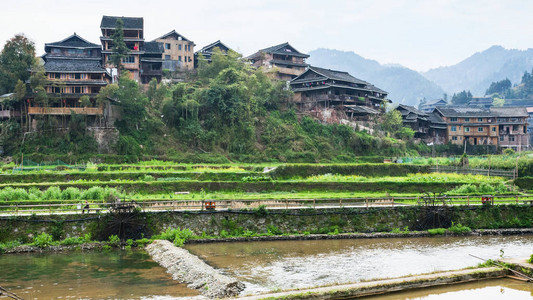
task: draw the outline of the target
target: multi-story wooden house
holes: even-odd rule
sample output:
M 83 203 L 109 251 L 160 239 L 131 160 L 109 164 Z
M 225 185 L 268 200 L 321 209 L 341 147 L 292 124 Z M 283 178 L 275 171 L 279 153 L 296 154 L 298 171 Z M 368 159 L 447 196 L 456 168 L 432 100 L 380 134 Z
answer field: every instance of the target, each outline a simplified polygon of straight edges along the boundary
M 510 148 L 516 151 L 521 151 L 529 149 L 530 145 L 530 138 L 527 131 L 529 115 L 525 107 L 493 107 L 489 110 L 495 115 L 498 126 L 499 138 L 499 145 L 503 148 Z
M 474 145 L 498 145 L 499 135 L 497 120 L 494 114 L 487 109 L 479 107 L 445 106 L 436 107 L 434 112 L 440 115 L 447 125 L 447 135 L 446 142 L 450 142 L 454 144 L 463 145 L 467 143 Z
M 400 104 L 396 109 L 402 114 L 402 121 L 405 126 L 409 126 L 415 133 L 414 137 L 421 139 L 429 143 L 440 144 L 444 143 L 446 136 L 446 124 L 442 118 L 436 113 L 427 113 L 419 110 L 412 106 Z
M 222 53 L 227 54 L 227 52 L 231 50 L 231 49 L 224 44 L 219 40 L 206 46 L 194 53 L 194 68 L 197 68 L 199 60 L 202 59 L 208 62 L 209 63 L 211 62 L 211 58 L 213 54 L 215 49 L 218 48 Z
M 186 38 L 174 30 L 154 40 L 154 42 L 158 42 L 163 45 L 164 51 L 162 55 L 163 63 L 163 68 L 171 71 L 175 71 L 181 69 L 185 69 L 192 70 L 194 67 L 194 42 Z
M 44 68 L 47 81 L 45 87 L 48 97 L 47 103 L 37 103 L 32 96 L 29 100 L 28 113 L 30 116 L 41 115 L 71 115 L 71 113 L 82 114 L 93 116 L 102 116 L 104 113 L 104 108 L 101 104 L 97 104 L 95 99 L 101 88 L 107 85 L 111 80 L 110 76 L 103 67 L 101 63 L 102 59 L 100 45 L 91 43 L 82 38 L 74 33 L 74 34 L 59 42 L 49 43 L 45 44 L 45 53 L 42 57 L 44 64 Z M 90 105 L 85 105 L 78 100 L 85 95 L 89 96 L 91 103 Z
M 258 67 L 262 67 L 267 71 L 274 68 L 277 72 L 277 79 L 289 81 L 304 73 L 309 64 L 305 64 L 305 59 L 309 57 L 309 55 L 302 53 L 298 51 L 288 43 L 285 43 L 260 50 L 255 53 L 247 57 L 253 66 Z
M 310 66 L 304 73 L 295 78 L 290 82 L 290 86 L 294 93 L 293 101 L 301 111 L 310 111 L 319 108 L 339 108 L 343 110 L 349 118 L 366 119 L 372 115 L 379 115 L 384 111 L 385 103 L 391 101 L 386 98 L 388 93 L 380 89 L 365 81 L 356 78 L 345 72 Z
M 152 43 L 145 42 L 144 35 L 144 23 L 143 18 L 107 16 L 103 16 L 100 27 L 103 35 L 100 37 L 102 45 L 102 54 L 105 67 L 111 69 L 115 67 L 111 64 L 110 59 L 113 49 L 113 34 L 116 28 L 116 23 L 119 18 L 123 21 L 123 34 L 125 43 L 129 51 L 128 56 L 122 60 L 123 68 L 129 72 L 133 79 L 142 83 L 148 83 L 153 77 L 160 81 L 162 76 L 162 57 L 163 49 Z

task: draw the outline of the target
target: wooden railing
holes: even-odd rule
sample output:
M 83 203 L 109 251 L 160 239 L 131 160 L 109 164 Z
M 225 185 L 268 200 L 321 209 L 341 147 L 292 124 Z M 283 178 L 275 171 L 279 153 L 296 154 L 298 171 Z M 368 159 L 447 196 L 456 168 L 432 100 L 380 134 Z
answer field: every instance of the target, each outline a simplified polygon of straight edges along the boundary
M 270 210 L 283 209 L 326 209 L 355 208 L 366 209 L 380 207 L 413 206 L 455 206 L 459 205 L 466 206 L 482 206 L 482 196 L 460 195 L 456 196 L 427 196 L 405 197 L 382 197 L 348 198 L 308 199 L 261 199 L 251 200 L 247 199 L 233 200 L 219 200 L 215 199 L 197 200 L 161 200 L 155 199 L 138 202 L 132 202 L 134 206 L 141 210 L 150 212 L 161 211 L 207 211 L 210 207 L 216 210 L 251 210 L 263 207 Z M 68 203 L 48 204 L 28 204 L 0 205 L 0 215 L 24 215 L 39 214 L 43 215 L 56 214 L 81 214 L 85 204 L 68 201 L 63 201 Z M 533 205 L 533 195 L 500 195 L 498 196 L 489 196 L 490 201 L 485 205 L 506 205 L 510 204 L 523 205 Z M 91 202 L 89 208 L 90 212 L 106 213 L 117 204 L 101 202 Z
M 103 107 L 85 107 L 87 108 L 79 107 L 28 107 L 28 114 L 39 115 L 69 115 L 73 112 L 77 114 L 96 115 L 103 115 Z

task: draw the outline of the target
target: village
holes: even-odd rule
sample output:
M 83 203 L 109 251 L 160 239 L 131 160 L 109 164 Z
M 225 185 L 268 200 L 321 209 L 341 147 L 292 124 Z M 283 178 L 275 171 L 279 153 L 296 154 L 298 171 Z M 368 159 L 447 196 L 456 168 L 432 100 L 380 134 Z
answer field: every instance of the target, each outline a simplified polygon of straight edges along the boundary
M 325 124 L 342 124 L 372 133 L 378 120 L 387 110 L 394 109 L 401 113 L 403 123 L 414 131 L 414 139 L 432 146 L 449 143 L 462 146 L 471 145 L 485 145 L 503 149 L 508 148 L 518 152 L 531 149 L 533 107 L 519 106 L 491 107 L 491 101 L 480 101 L 484 98 L 474 98 L 468 106 L 451 105 L 442 99 L 427 101 L 418 108 L 401 104 L 397 105 L 387 98 L 388 93 L 372 84 L 341 70 L 332 70 L 306 64 L 309 55 L 300 52 L 288 42 L 262 49 L 244 58 L 251 66 L 261 69 L 277 80 L 286 81 L 293 94 L 293 103 L 300 114 L 307 115 Z M 219 51 L 225 54 L 232 50 L 219 40 L 195 51 L 196 43 L 173 30 L 151 41 L 144 39 L 144 18 L 103 16 L 100 24 L 101 44 L 91 43 L 75 33 L 62 40 L 45 44 L 45 54 L 41 56 L 46 79 L 46 93 L 61 100 L 53 103 L 42 103 L 35 98 L 36 94 L 28 97 L 22 107 L 2 107 L 0 114 L 1 119 L 28 119 L 26 131 L 36 131 L 35 116 L 58 116 L 58 127 L 67 127 L 69 117 L 72 113 L 86 115 L 92 127 L 113 128 L 115 120 L 120 119 L 121 104 L 110 98 L 100 101 L 96 99 L 100 89 L 117 80 L 117 70 L 109 60 L 113 50 L 112 36 L 116 28 L 117 20 L 122 19 L 124 41 L 129 51 L 128 57 L 122 59 L 123 67 L 129 76 L 140 84 L 146 85 L 152 80 L 169 83 L 187 80 L 187 75 L 196 70 L 201 62 L 209 63 L 214 52 Z M 2 103 L 14 98 L 12 93 L 0 96 Z M 89 97 L 89 102 L 80 100 Z

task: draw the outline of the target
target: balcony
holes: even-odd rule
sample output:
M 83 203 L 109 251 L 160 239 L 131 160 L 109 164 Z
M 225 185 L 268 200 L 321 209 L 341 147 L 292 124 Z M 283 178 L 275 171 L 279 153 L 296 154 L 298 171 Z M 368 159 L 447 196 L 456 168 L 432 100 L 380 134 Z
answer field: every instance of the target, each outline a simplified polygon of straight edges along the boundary
M 33 115 L 69 115 L 73 113 L 79 114 L 92 115 L 103 115 L 103 107 L 85 107 L 87 108 L 79 107 L 28 107 L 28 114 Z

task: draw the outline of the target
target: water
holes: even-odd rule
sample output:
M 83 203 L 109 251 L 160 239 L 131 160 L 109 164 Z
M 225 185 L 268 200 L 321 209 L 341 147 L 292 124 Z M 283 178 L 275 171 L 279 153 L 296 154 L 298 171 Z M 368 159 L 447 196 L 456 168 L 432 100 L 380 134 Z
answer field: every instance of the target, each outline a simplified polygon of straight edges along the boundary
M 503 253 L 503 257 L 529 257 L 533 252 L 533 236 L 491 236 L 487 237 L 455 237 L 383 239 L 331 240 L 307 241 L 285 241 L 186 245 L 186 248 L 213 266 L 221 269 L 226 273 L 237 278 L 248 284 L 244 294 L 319 286 L 381 278 L 387 278 L 438 271 L 458 269 L 476 265 L 482 261 L 468 255 L 471 254 L 485 258 L 497 259 Z
M 0 285 L 25 299 L 81 299 L 161 299 L 173 296 L 195 296 L 199 293 L 188 288 L 183 284 L 179 284 L 168 275 L 163 268 L 151 260 L 146 253 L 134 251 L 111 251 L 109 252 L 77 252 L 46 254 L 0 255 Z
M 439 300 L 456 299 L 454 300 L 469 299 L 500 300 L 528 300 L 533 299 L 533 284 L 510 279 L 499 279 L 495 280 L 486 280 L 469 283 L 429 288 L 393 293 L 385 295 L 380 295 L 369 297 L 358 298 L 358 299 L 373 300 Z

